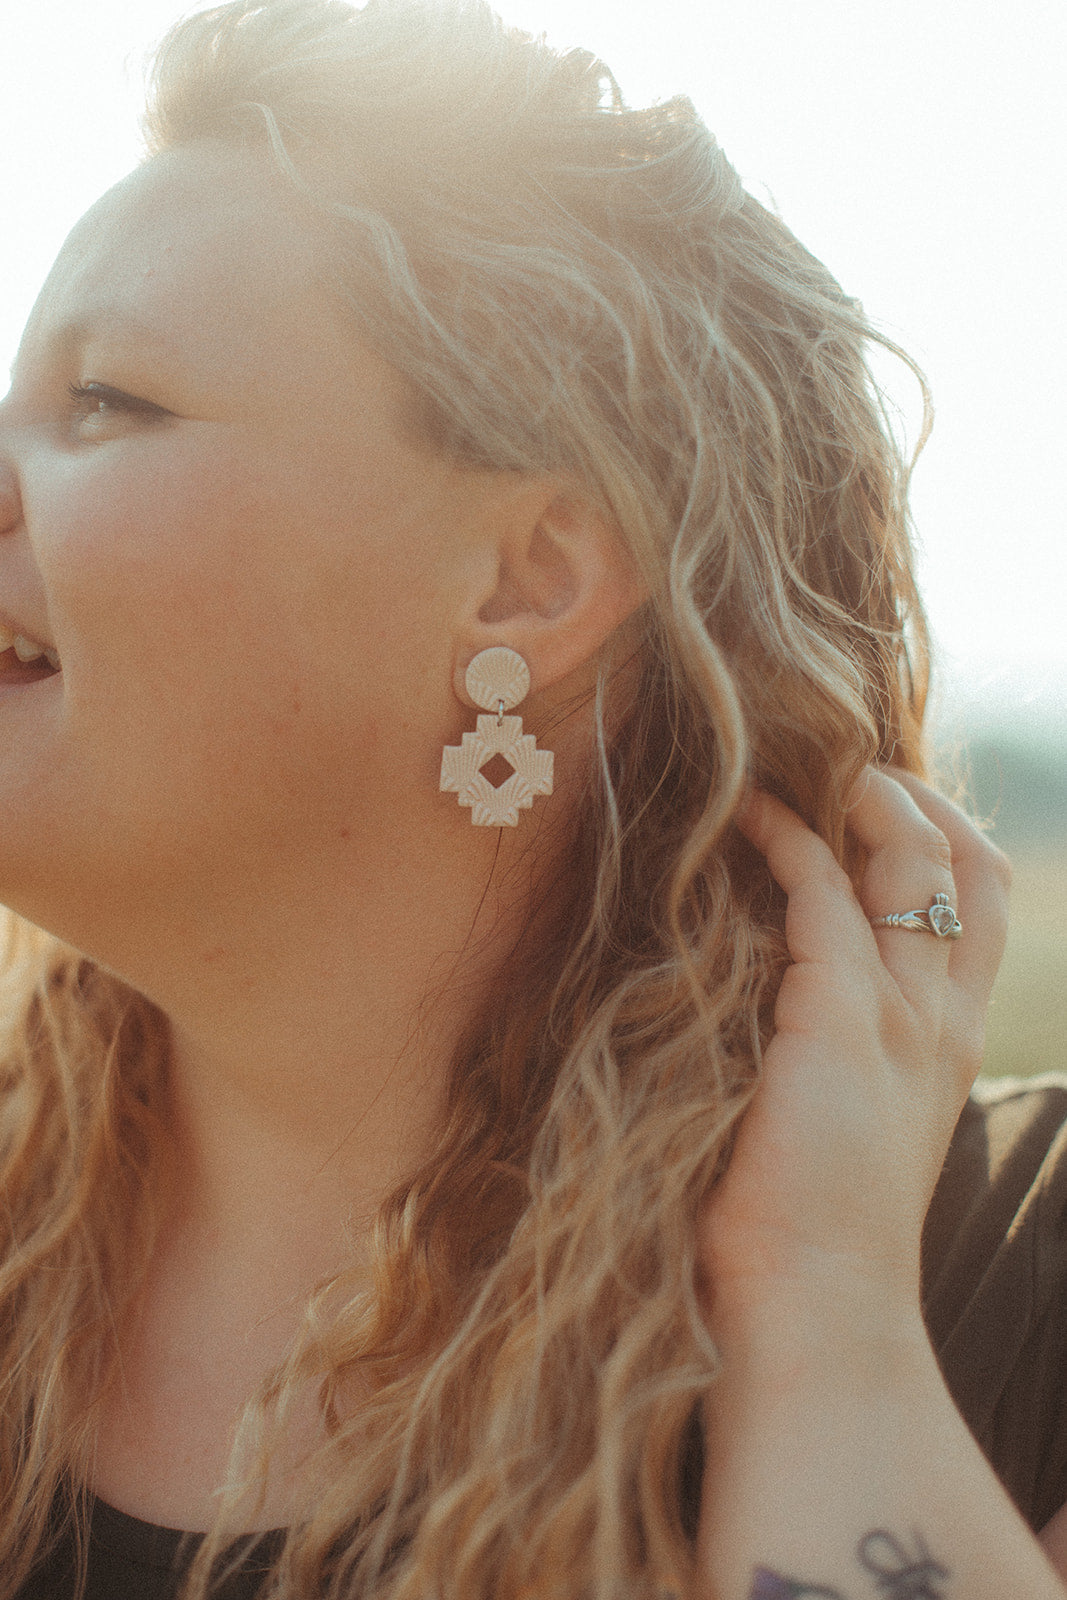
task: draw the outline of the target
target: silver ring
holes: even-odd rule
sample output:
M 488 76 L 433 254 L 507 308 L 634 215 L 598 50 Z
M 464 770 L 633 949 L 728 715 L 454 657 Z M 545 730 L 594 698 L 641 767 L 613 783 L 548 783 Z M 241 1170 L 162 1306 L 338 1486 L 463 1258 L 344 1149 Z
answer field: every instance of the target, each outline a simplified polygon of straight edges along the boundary
M 936 894 L 928 910 L 916 910 L 905 913 L 896 913 L 869 919 L 871 926 L 875 928 L 900 928 L 931 933 L 938 938 L 958 939 L 964 930 L 946 894 Z

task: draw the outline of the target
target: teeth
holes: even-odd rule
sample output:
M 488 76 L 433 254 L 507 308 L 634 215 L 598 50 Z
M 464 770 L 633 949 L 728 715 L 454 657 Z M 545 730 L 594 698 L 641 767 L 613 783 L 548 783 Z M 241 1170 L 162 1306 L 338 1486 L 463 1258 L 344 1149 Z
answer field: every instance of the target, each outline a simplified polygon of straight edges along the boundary
M 50 666 L 56 671 L 60 671 L 60 660 L 54 648 L 45 646 L 26 636 L 17 634 L 0 624 L 0 654 L 13 649 L 20 662 L 29 663 L 44 657 Z

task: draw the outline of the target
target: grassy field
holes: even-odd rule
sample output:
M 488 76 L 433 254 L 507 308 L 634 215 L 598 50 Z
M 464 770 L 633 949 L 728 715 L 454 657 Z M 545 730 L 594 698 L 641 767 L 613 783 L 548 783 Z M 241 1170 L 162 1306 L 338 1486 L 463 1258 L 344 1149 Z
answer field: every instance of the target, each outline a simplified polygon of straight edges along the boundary
M 1012 852 L 1014 872 L 1011 923 L 1004 961 L 994 989 L 983 1074 L 988 1076 L 1025 1075 L 1051 1070 L 1067 1071 L 1067 841 L 1059 845 Z
M 1067 736 L 1067 706 L 1054 737 L 1037 738 L 1027 735 L 1022 707 L 1018 725 L 991 729 L 968 743 L 966 768 L 968 809 L 992 826 L 992 836 L 1011 859 L 1014 875 L 1008 945 L 991 1003 L 984 1076 L 1028 1075 L 1049 1070 L 1067 1071 Z

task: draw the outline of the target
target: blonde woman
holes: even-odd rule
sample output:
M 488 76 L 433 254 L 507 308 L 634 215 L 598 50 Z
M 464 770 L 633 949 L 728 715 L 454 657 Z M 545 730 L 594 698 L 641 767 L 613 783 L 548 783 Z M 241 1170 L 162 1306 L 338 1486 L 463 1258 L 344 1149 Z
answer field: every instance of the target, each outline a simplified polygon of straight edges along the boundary
M 12 908 L 3 1051 L 0 1596 L 446 1600 L 782 1600 L 785 1596 L 1062 1600 L 1067 1563 L 1052 1515 L 1067 1493 L 1055 1411 L 1053 1212 L 1062 1087 L 967 1101 L 1005 921 L 1005 866 L 991 846 L 921 780 L 925 649 L 907 542 L 906 476 L 864 363 L 870 333 L 859 306 L 740 184 L 686 101 L 633 112 L 591 56 L 554 54 L 471 2 L 238 0 L 179 25 L 159 56 L 147 126 L 151 156 L 78 224 L 34 309 L 0 416 L 0 893 Z M 1046 1432 L 1018 1426 L 1026 1405 L 1050 1394 Z M 982 1295 L 1015 1269 L 1019 1293 Z

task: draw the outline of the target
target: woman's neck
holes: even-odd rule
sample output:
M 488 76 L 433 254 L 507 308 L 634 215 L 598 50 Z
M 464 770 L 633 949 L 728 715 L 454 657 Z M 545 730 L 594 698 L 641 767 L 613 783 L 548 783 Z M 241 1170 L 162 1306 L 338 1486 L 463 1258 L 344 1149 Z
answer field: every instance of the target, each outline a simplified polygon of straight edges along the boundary
M 322 1282 L 345 1270 L 358 1289 L 367 1260 L 370 1231 L 384 1197 L 429 1155 L 441 1131 L 448 1071 L 460 1037 L 490 1000 L 498 966 L 518 936 L 522 914 L 484 896 L 484 883 L 444 885 L 428 875 L 419 894 L 394 892 L 391 905 L 306 919 L 303 939 L 291 920 L 222 948 L 200 985 L 175 983 L 167 1010 L 171 1039 L 166 1112 L 175 1147 L 159 1241 L 139 1306 L 120 1331 L 121 1375 L 102 1410 L 93 1488 L 109 1503 L 146 1520 L 195 1529 L 210 1525 L 229 1456 L 234 1418 L 290 1349 L 310 1297 Z M 283 1460 L 314 1442 L 317 1420 L 309 1391 L 255 1525 L 276 1527 L 289 1513 L 289 1474 Z

